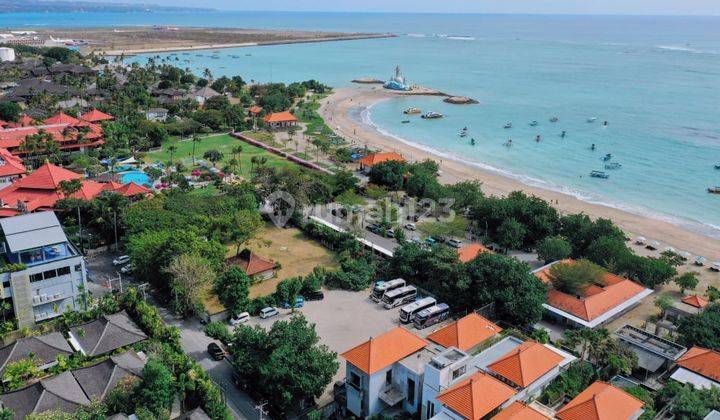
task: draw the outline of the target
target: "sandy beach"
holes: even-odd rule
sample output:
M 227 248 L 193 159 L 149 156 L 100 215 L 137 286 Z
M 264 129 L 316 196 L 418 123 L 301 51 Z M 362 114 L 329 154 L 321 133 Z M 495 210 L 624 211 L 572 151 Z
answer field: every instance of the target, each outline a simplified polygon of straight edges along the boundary
M 660 242 L 662 247 L 671 246 L 680 251 L 687 251 L 695 255 L 701 255 L 712 261 L 720 260 L 720 241 L 708 237 L 669 223 L 609 207 L 585 202 L 567 194 L 525 185 L 516 180 L 460 162 L 440 157 L 419 148 L 398 141 L 377 131 L 374 127 L 357 122 L 350 117 L 350 110 L 371 106 L 379 101 L 391 99 L 403 94 L 385 90 L 379 87 L 362 86 L 358 87 L 336 89 L 334 93 L 323 102 L 319 112 L 329 125 L 340 135 L 358 144 L 382 150 L 399 152 L 410 161 L 418 161 L 432 159 L 440 162 L 441 172 L 441 181 L 445 183 L 455 183 L 462 180 L 477 180 L 483 182 L 483 191 L 488 195 L 505 195 L 510 192 L 520 190 L 552 202 L 559 211 L 564 214 L 584 212 L 594 218 L 602 217 L 611 219 L 624 230 L 633 236 L 640 235 L 645 236 L 649 241 L 656 240 Z

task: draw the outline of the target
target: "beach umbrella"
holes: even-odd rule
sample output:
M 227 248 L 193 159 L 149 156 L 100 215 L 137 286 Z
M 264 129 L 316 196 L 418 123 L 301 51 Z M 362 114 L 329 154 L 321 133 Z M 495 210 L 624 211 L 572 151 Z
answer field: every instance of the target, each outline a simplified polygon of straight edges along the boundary
M 703 266 L 706 260 L 706 258 L 701 256 L 697 256 L 695 259 L 695 264 L 699 266 Z
M 674 247 L 669 246 L 664 248 L 663 252 L 677 253 Z
M 651 241 L 647 246 L 647 248 L 654 250 L 658 249 L 660 247 L 660 243 L 657 241 Z
M 685 260 L 689 260 L 691 257 L 692 259 L 692 254 L 689 252 L 685 251 L 682 251 L 678 254 Z
M 647 241 L 645 237 L 641 236 L 639 236 L 635 238 L 635 243 L 639 245 L 643 245 L 646 244 Z

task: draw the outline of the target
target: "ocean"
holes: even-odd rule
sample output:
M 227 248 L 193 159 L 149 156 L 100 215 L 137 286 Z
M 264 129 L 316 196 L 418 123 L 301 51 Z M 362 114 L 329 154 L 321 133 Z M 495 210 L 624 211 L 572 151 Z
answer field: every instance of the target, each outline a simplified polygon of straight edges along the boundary
M 289 82 L 313 78 L 335 86 L 351 86 L 350 79 L 361 77 L 389 78 L 396 64 L 400 65 L 408 82 L 478 99 L 478 105 L 459 106 L 446 104 L 436 97 L 396 99 L 382 102 L 369 109 L 356 109 L 356 117 L 401 141 L 410 142 L 541 187 L 561 191 L 590 202 L 608 205 L 675 223 L 720 239 L 720 196 L 708 194 L 705 189 L 720 184 L 720 138 L 720 17 L 527 16 L 516 15 L 364 14 L 325 13 L 213 12 L 209 13 L 54 14 L 24 14 L 0 15 L 0 26 L 28 27 L 150 25 L 155 24 L 382 32 L 398 34 L 397 38 L 220 50 L 215 60 L 208 51 L 160 56 L 201 73 L 206 66 L 217 76 L 240 74 L 247 80 Z M 412 106 L 445 114 L 445 119 L 428 121 L 412 116 L 410 124 L 402 124 L 402 109 Z M 623 166 L 615 170 L 604 170 L 606 153 Z M 607 180 L 589 177 L 590 170 L 603 170 L 611 175 Z M 457 132 L 468 126 L 469 136 L 461 139 Z M 548 121 L 554 115 L 560 119 L 555 124 Z M 132 58 L 143 62 L 147 55 Z M 513 147 L 503 146 L 511 138 Z M 502 128 L 511 121 L 512 129 Z

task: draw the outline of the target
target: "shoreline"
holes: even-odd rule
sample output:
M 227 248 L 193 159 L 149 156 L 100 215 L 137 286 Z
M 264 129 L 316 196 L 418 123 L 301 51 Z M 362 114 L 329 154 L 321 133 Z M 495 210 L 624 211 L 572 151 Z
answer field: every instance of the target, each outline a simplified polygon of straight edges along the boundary
M 360 108 L 364 111 L 381 101 L 396 98 L 399 94 L 376 87 L 337 88 L 321 105 L 319 113 L 339 135 L 365 145 L 383 150 L 399 152 L 411 161 L 432 159 L 440 162 L 440 181 L 444 183 L 454 183 L 464 180 L 477 180 L 482 182 L 484 194 L 503 196 L 513 191 L 520 190 L 551 202 L 563 214 L 583 212 L 594 218 L 601 217 L 611 219 L 625 231 L 637 235 L 645 236 L 649 241 L 656 240 L 661 243 L 661 249 L 666 246 L 671 246 L 679 250 L 706 257 L 710 261 L 720 260 L 720 241 L 672 223 L 610 206 L 584 201 L 570 194 L 524 183 L 518 179 L 481 167 L 484 164 L 466 161 L 461 158 L 438 152 L 408 140 L 403 141 L 378 130 L 378 127 L 364 121 L 356 122 L 350 114 Z
M 127 57 L 143 54 L 188 51 L 237 48 L 260 46 L 285 45 L 291 44 L 314 43 L 340 41 L 347 41 L 371 39 L 380 39 L 397 37 L 393 34 L 362 34 L 354 35 L 350 34 L 345 36 L 332 36 L 319 38 L 305 39 L 292 39 L 272 41 L 245 42 L 239 43 L 217 44 L 204 44 L 192 45 L 172 46 L 164 47 L 160 46 L 140 49 L 117 49 L 113 50 L 91 49 L 93 51 L 108 56 L 118 56 L 123 55 Z

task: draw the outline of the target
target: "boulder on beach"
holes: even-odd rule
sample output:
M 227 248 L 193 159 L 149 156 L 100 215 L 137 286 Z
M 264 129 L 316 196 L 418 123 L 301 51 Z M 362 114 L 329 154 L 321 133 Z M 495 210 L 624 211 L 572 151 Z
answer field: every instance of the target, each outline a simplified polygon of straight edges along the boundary
M 374 78 L 365 77 L 361 78 L 351 80 L 352 83 L 365 84 L 384 84 L 384 81 Z
M 455 96 L 451 96 L 444 99 L 444 102 L 452 104 L 477 104 L 478 102 L 477 100 L 467 97 Z

